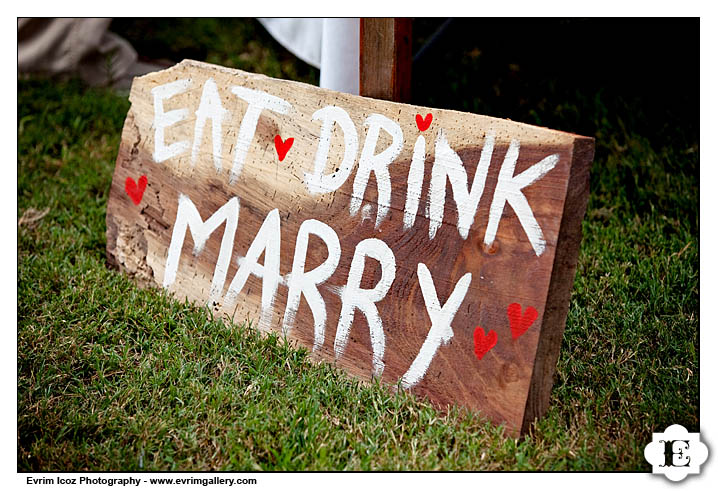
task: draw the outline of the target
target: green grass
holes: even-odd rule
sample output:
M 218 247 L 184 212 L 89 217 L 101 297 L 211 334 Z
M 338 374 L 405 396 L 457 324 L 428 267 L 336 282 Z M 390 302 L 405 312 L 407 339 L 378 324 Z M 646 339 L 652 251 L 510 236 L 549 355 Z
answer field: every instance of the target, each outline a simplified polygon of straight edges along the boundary
M 409 394 L 374 385 L 360 385 L 327 364 L 310 364 L 307 351 L 292 349 L 276 336 L 260 337 L 251 328 L 210 320 L 204 310 L 168 298 L 158 290 L 142 290 L 105 264 L 105 209 L 121 129 L 129 103 L 109 90 L 89 89 L 76 82 L 18 81 L 18 220 L 30 209 L 49 211 L 41 219 L 18 226 L 18 432 L 18 470 L 233 470 L 438 469 L 650 470 L 642 455 L 652 433 L 676 422 L 696 432 L 698 428 L 698 124 L 680 100 L 652 106 L 649 95 L 632 97 L 602 82 L 602 91 L 558 77 L 544 79 L 528 65 L 512 63 L 491 49 L 466 42 L 447 66 L 464 69 L 432 78 L 421 66 L 415 70 L 415 103 L 482 112 L 596 136 L 596 151 L 579 265 L 549 410 L 524 439 L 512 439 L 474 413 L 455 409 L 444 415 Z M 316 81 L 316 71 L 294 60 L 269 40 L 255 21 L 158 21 L 145 38 L 171 47 L 204 45 L 204 59 L 273 75 Z M 416 39 L 424 39 L 436 22 L 422 19 L 415 27 Z M 227 39 L 245 40 L 247 48 L 229 49 Z M 126 20 L 124 34 L 132 39 L 131 22 Z M 484 83 L 477 73 L 495 73 Z M 519 73 L 518 79 L 502 78 L 505 73 Z M 166 57 L 178 54 L 167 47 Z

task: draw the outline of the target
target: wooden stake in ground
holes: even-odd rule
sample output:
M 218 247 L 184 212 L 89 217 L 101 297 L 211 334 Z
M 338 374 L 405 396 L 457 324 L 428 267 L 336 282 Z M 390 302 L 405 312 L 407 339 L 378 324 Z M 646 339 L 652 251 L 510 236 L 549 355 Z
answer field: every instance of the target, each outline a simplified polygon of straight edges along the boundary
M 411 95 L 412 41 L 412 25 L 410 19 L 381 18 L 361 18 L 360 23 L 360 94 L 367 97 L 400 102 L 409 102 Z
M 107 210 L 107 251 L 109 261 L 144 285 L 155 285 L 238 323 L 249 321 L 255 329 L 276 331 L 365 381 L 374 378 L 427 397 L 439 407 L 457 403 L 477 410 L 517 435 L 546 410 L 570 297 L 586 204 L 593 139 L 484 116 L 364 98 L 187 60 L 175 67 L 135 79 L 130 96 L 132 104 L 125 123 Z

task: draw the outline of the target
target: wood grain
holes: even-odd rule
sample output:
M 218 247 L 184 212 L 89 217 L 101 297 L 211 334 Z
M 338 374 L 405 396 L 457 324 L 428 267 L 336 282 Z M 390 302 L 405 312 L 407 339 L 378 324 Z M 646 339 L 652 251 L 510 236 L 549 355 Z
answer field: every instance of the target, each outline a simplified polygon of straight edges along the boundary
M 187 60 L 172 68 L 135 79 L 130 96 L 131 106 L 124 127 L 107 209 L 107 262 L 132 276 L 142 286 L 162 286 L 180 193 L 189 197 L 204 221 L 235 196 L 239 199 L 239 220 L 221 299 L 210 306 L 215 314 L 239 323 L 247 320 L 256 325 L 261 316 L 262 279 L 251 274 L 235 303 L 227 302 L 224 296 L 265 217 L 276 208 L 280 217 L 280 274 L 287 275 L 291 271 L 299 226 L 308 218 L 330 225 L 340 239 L 341 255 L 336 271 L 319 288 L 327 309 L 325 340 L 312 356 L 333 362 L 361 380 L 372 379 L 372 344 L 367 320 L 359 310 L 355 313 L 344 355 L 337 359 L 334 344 L 342 303 L 339 293 L 346 283 L 356 245 L 367 238 L 384 240 L 396 258 L 396 276 L 386 297 L 376 304 L 386 337 L 382 382 L 395 387 L 421 349 L 432 325 L 416 273 L 420 262 L 430 270 L 440 304 L 444 305 L 460 278 L 469 271 L 472 277 L 468 292 L 451 323 L 454 336 L 438 349 L 423 379 L 410 389 L 442 408 L 454 403 L 475 409 L 497 423 L 503 423 L 511 434 L 528 431 L 530 424 L 546 410 L 568 308 L 580 240 L 580 227 L 588 195 L 588 175 L 593 149 L 593 139 L 484 116 L 369 99 Z M 323 194 L 308 193 L 304 174 L 312 171 L 322 122 L 311 118 L 316 110 L 330 105 L 344 108 L 357 128 L 360 155 L 367 135 L 366 117 L 378 113 L 401 125 L 405 145 L 390 166 L 391 204 L 385 220 L 375 228 L 378 197 L 375 174 L 371 174 L 359 214 L 350 215 L 349 210 L 357 164 L 338 190 Z M 471 184 L 487 135 L 495 134 L 496 144 L 476 216 L 465 240 L 456 229 L 458 213 L 451 185 L 447 185 L 445 213 L 435 238 L 429 239 L 429 222 L 425 214 L 439 128 L 462 160 Z M 207 122 L 196 163 L 191 163 L 190 150 L 158 164 L 153 157 L 156 124 L 152 89 L 176 80 L 191 79 L 189 90 L 164 100 L 164 111 L 187 108 L 187 118 L 165 129 L 165 142 L 193 141 L 196 112 L 207 79 L 214 79 L 226 116 L 222 128 L 222 170 L 215 170 L 212 154 L 211 120 Z M 491 203 L 502 163 L 512 138 L 522 142 L 514 176 L 551 154 L 560 156 L 554 169 L 522 190 L 546 239 L 546 251 L 537 256 L 511 206 L 506 204 L 492 247 L 483 244 Z M 213 231 L 201 252 L 193 255 L 194 242 L 189 231 L 185 236 L 175 282 L 167 288 L 175 297 L 206 305 L 226 224 Z M 248 104 L 231 92 L 234 85 L 259 90 L 288 101 L 293 108 L 285 115 L 263 110 L 241 174 L 233 184 L 229 180 L 240 125 Z M 413 228 L 403 229 L 404 204 L 414 144 L 420 135 L 426 139 L 426 161 L 419 210 Z M 314 317 L 303 296 L 288 339 L 312 349 L 314 338 Z M 513 303 L 535 307 L 539 317 L 521 337 L 513 340 L 506 308 Z M 474 353 L 475 327 L 498 333 L 498 343 L 480 361 Z M 288 290 L 280 283 L 266 329 L 281 331 Z M 319 238 L 310 235 L 305 271 L 316 267 L 326 260 L 329 251 Z M 140 205 L 135 205 L 125 191 L 126 178 L 136 179 L 145 174 L 149 181 Z M 344 151 L 342 130 L 334 126 L 327 169 L 338 167 Z M 372 288 L 382 275 L 378 261 L 367 259 L 361 287 Z M 280 162 L 274 147 L 275 135 L 295 140 L 284 160 Z M 420 133 L 414 117 L 431 113 L 434 119 L 427 130 Z M 388 146 L 390 138 L 382 131 L 376 152 Z
M 368 97 L 399 102 L 409 102 L 411 97 L 412 39 L 412 24 L 411 19 L 396 18 L 361 18 L 360 23 L 360 95 Z

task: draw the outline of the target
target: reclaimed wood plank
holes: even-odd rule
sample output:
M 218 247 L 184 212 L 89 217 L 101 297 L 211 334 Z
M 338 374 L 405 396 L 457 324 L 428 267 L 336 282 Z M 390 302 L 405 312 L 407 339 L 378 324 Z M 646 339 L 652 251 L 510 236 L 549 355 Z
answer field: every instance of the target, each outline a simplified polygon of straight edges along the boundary
M 164 287 L 178 298 L 209 306 L 214 314 L 238 322 L 249 321 L 261 331 L 277 331 L 362 380 L 377 378 L 392 387 L 399 383 L 442 408 L 454 403 L 475 409 L 517 435 L 545 412 L 567 313 L 580 240 L 580 224 L 586 208 L 593 139 L 485 116 L 364 98 L 187 60 L 171 68 L 135 79 L 130 95 L 131 105 L 124 127 L 107 208 L 107 262 L 133 277 L 142 286 Z M 327 267 L 314 299 L 307 282 L 294 311 L 287 309 L 292 275 Z M 335 173 L 333 189 L 316 190 L 316 160 L 326 150 L 324 176 Z M 545 173 L 519 189 L 518 182 L 543 165 Z M 365 290 L 383 286 L 387 291 L 373 304 Z M 340 115 L 346 126 L 323 124 L 329 114 Z M 529 239 L 531 216 L 544 242 Z M 364 190 L 360 176 L 373 161 L 377 171 L 368 174 Z M 384 168 L 374 156 L 386 151 L 391 162 Z M 493 221 L 496 237 L 486 242 Z M 509 198 L 502 208 L 496 203 L 501 195 Z M 249 270 L 245 284 L 234 294 L 244 275 Z M 412 224 L 406 211 L 416 207 Z M 454 294 L 455 309 L 445 307 Z M 257 112 L 258 103 L 272 106 Z M 336 244 L 326 237 L 336 234 Z

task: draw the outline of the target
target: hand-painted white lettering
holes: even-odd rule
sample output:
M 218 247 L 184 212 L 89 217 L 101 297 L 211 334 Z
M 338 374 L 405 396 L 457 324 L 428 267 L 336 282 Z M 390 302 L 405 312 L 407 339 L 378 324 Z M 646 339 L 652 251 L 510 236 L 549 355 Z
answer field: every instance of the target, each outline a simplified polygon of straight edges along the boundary
M 431 274 L 426 265 L 420 262 L 416 268 L 425 305 L 431 321 L 431 326 L 428 334 L 418 354 L 407 371 L 401 379 L 401 383 L 404 388 L 410 388 L 423 379 L 438 349 L 442 344 L 446 344 L 453 336 L 451 323 L 466 295 L 472 278 L 471 272 L 464 274 L 457 283 L 443 307 L 440 305 Z
M 287 114 L 292 107 L 290 103 L 280 98 L 261 91 L 246 88 L 239 86 L 233 86 L 231 90 L 236 95 L 247 102 L 249 105 L 241 122 L 235 147 L 235 154 L 229 182 L 233 184 L 241 173 L 248 150 L 254 137 L 257 126 L 262 110 L 267 109 L 280 114 Z
M 225 299 L 225 305 L 229 306 L 234 304 L 239 293 L 245 285 L 250 273 L 262 279 L 262 294 L 261 301 L 262 311 L 259 323 L 259 329 L 266 331 L 270 328 L 273 312 L 273 304 L 277 289 L 281 280 L 280 271 L 280 247 L 281 241 L 280 218 L 278 209 L 273 209 L 268 214 L 248 250 L 246 257 L 241 257 L 237 260 L 239 267 L 228 289 Z M 264 265 L 257 264 L 262 252 L 264 252 Z
M 218 173 L 222 168 L 222 123 L 228 111 L 222 107 L 221 101 L 216 83 L 212 78 L 208 78 L 204 85 L 199 107 L 196 112 L 194 135 L 191 157 L 191 165 L 195 165 L 200 147 L 202 142 L 203 132 L 207 119 L 212 119 L 212 138 L 213 160 L 215 167 Z
M 176 142 L 165 146 L 164 131 L 167 127 L 185 119 L 190 111 L 186 108 L 178 109 L 165 112 L 163 104 L 164 100 L 186 91 L 191 86 L 191 79 L 182 79 L 155 87 L 151 91 L 154 98 L 154 120 L 153 125 L 155 129 L 154 140 L 154 148 L 153 157 L 155 162 L 159 163 L 171 158 L 179 155 L 189 149 L 190 143 L 186 140 Z
M 435 145 L 435 157 L 429 189 L 429 236 L 432 240 L 443 223 L 447 177 L 450 182 L 458 212 L 457 228 L 460 235 L 463 239 L 467 238 L 469 230 L 474 221 L 479 202 L 482 196 L 494 146 L 494 134 L 489 134 L 485 140 L 470 191 L 469 192 L 467 173 L 459 156 L 449 145 L 444 131 L 440 128 Z
M 394 254 L 385 242 L 375 238 L 370 238 L 359 242 L 356 247 L 350 268 L 346 285 L 341 291 L 342 308 L 340 314 L 334 346 L 336 358 L 341 358 L 345 350 L 356 309 L 362 310 L 369 326 L 373 355 L 372 365 L 374 376 L 380 376 L 384 368 L 384 361 L 385 337 L 381 318 L 375 304 L 384 298 L 394 281 L 396 272 L 396 264 Z M 364 289 L 360 288 L 367 255 L 379 261 L 381 268 L 381 277 L 378 283 L 371 289 Z
M 213 231 L 226 221 L 226 226 L 224 232 L 212 281 L 208 302 L 209 306 L 220 296 L 224 285 L 231 257 L 238 220 L 240 205 L 237 197 L 232 198 L 212 215 L 207 221 L 203 222 L 197 209 L 188 196 L 179 194 L 177 214 L 168 251 L 163 284 L 165 288 L 171 286 L 175 281 L 181 252 L 185 237 L 187 228 L 190 230 L 194 243 L 193 254 L 197 255 L 201 252 L 207 240 Z
M 288 295 L 283 324 L 283 332 L 285 336 L 289 335 L 294 324 L 295 316 L 298 309 L 301 295 L 303 294 L 312 312 L 314 319 L 314 351 L 323 346 L 327 313 L 325 303 L 317 287 L 329 278 L 335 271 L 340 259 L 341 253 L 340 243 L 336 233 L 329 225 L 314 219 L 310 219 L 303 222 L 299 229 L 296 242 L 292 270 L 286 279 L 288 286 Z M 310 234 L 315 235 L 325 243 L 328 251 L 328 257 L 323 263 L 310 271 L 304 271 L 308 244 Z
M 412 160 L 407 181 L 407 191 L 404 212 L 403 223 L 403 227 L 405 231 L 413 227 L 418 208 L 419 201 L 421 196 L 424 177 L 424 166 L 426 155 L 426 142 L 423 135 L 419 135 L 415 143 Z
M 322 121 L 318 146 L 315 156 L 313 173 L 305 173 L 305 184 L 310 194 L 320 194 L 337 190 L 346 180 L 352 172 L 358 151 L 358 137 L 356 127 L 346 111 L 338 106 L 328 106 L 318 110 L 312 115 L 312 119 Z M 337 171 L 324 176 L 324 171 L 327 164 L 333 127 L 336 122 L 341 127 L 344 137 L 344 157 Z
M 379 226 L 389 211 L 391 199 L 391 185 L 388 167 L 401 152 L 403 145 L 403 133 L 400 126 L 395 122 L 380 114 L 370 114 L 364 123 L 369 127 L 360 158 L 357 172 L 355 177 L 349 209 L 351 217 L 356 215 L 362 204 L 370 173 L 373 171 L 376 177 L 378 194 L 377 203 L 377 214 L 375 227 Z M 379 133 L 383 128 L 392 138 L 391 144 L 379 154 L 375 154 Z
M 540 256 L 545 250 L 545 241 L 540 227 L 536 220 L 525 196 L 521 190 L 541 178 L 557 165 L 559 158 L 558 154 L 550 155 L 518 175 L 513 176 L 520 149 L 520 144 L 518 140 L 512 140 L 506 154 L 501 168 L 489 213 L 489 219 L 483 243 L 488 246 L 493 244 L 506 201 L 511 205 L 527 235 L 536 255 Z
M 370 203 L 366 203 L 361 209 L 361 221 L 363 222 L 367 220 L 370 220 L 373 213 L 373 207 Z

